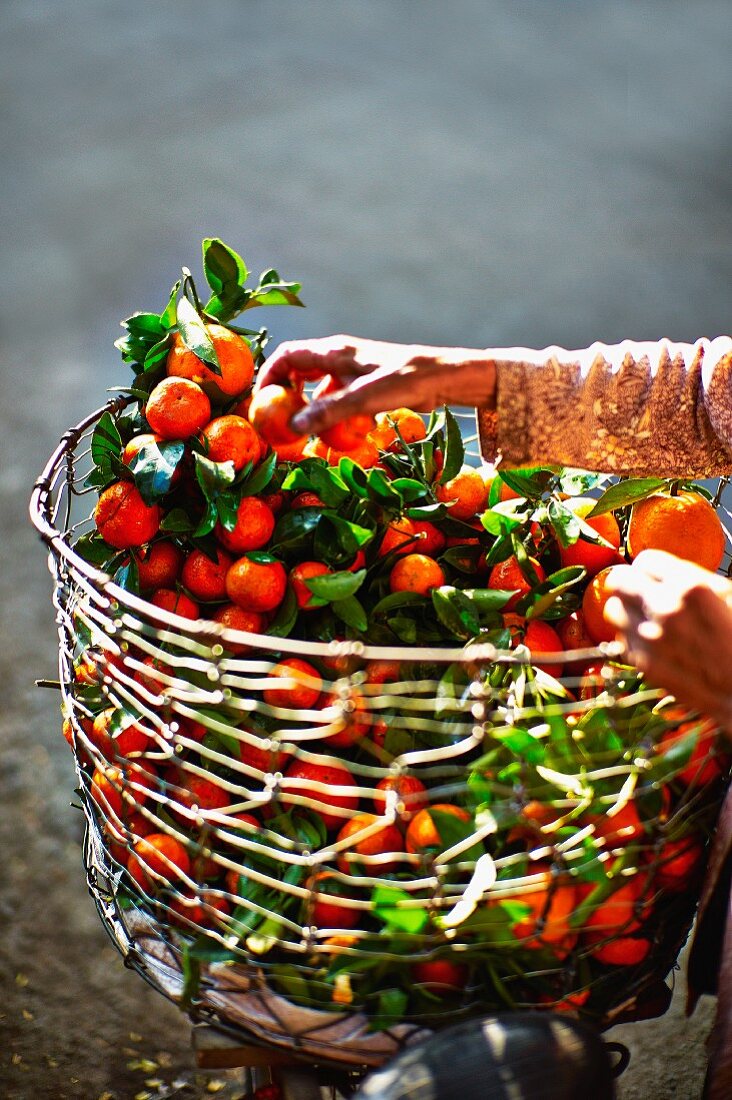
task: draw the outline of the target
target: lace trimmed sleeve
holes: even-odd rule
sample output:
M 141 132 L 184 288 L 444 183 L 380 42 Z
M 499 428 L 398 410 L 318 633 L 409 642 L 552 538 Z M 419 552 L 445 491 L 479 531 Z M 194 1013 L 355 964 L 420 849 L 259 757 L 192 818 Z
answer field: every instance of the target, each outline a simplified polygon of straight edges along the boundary
M 544 463 L 591 469 L 620 475 L 709 476 L 732 474 L 732 338 L 721 337 L 689 344 L 626 342 L 612 346 L 597 344 L 583 351 L 511 349 L 494 352 L 497 383 L 496 410 L 479 410 L 478 421 L 483 457 L 508 467 Z

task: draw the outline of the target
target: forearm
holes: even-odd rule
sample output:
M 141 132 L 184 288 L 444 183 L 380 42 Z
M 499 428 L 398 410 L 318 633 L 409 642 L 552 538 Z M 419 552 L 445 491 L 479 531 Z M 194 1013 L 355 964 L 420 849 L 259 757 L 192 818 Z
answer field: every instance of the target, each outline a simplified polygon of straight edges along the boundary
M 597 344 L 577 352 L 553 347 L 538 351 L 523 348 L 495 349 L 487 353 L 496 362 L 496 414 L 478 410 L 482 449 L 487 458 L 499 457 L 507 467 L 542 462 L 581 467 L 621 474 L 651 473 L 670 476 L 700 476 L 732 472 L 732 339 L 724 337 L 690 344 L 624 342 L 613 346 Z

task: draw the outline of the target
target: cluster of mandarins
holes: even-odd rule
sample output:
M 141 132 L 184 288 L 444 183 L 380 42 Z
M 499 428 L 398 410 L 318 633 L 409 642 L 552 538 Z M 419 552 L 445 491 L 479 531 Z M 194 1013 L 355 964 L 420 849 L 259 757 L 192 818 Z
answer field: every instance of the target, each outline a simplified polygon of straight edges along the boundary
M 175 716 L 176 757 L 162 764 L 153 732 L 139 714 L 93 692 L 125 662 L 88 648 L 76 663 L 84 709 L 64 730 L 90 773 L 89 787 L 113 857 L 143 899 L 184 929 L 215 931 L 248 945 L 256 932 L 271 952 L 286 929 L 275 921 L 266 937 L 251 915 L 282 903 L 281 918 L 326 932 L 331 952 L 308 961 L 311 1003 L 350 1003 L 355 993 L 345 982 L 343 952 L 359 946 L 356 930 L 396 937 L 408 929 L 418 945 L 398 981 L 391 1007 L 397 1015 L 428 1011 L 431 1003 L 486 984 L 485 960 L 478 950 L 458 960 L 443 929 L 425 913 L 405 925 L 399 884 L 426 873 L 440 853 L 471 836 L 487 806 L 503 808 L 494 837 L 471 850 L 474 859 L 487 852 L 510 869 L 490 895 L 491 914 L 465 922 L 466 943 L 539 952 L 549 974 L 574 952 L 602 967 L 640 965 L 652 949 L 660 898 L 682 895 L 702 867 L 704 846 L 700 814 L 686 825 L 678 812 L 699 790 L 719 788 L 724 766 L 711 723 L 647 701 L 602 724 L 593 717 L 593 702 L 608 686 L 608 668 L 588 658 L 567 658 L 566 651 L 589 649 L 614 636 L 603 617 L 607 578 L 647 547 L 663 549 L 717 570 L 725 550 L 724 532 L 714 509 L 699 488 L 651 482 L 610 499 L 572 494 L 571 488 L 599 485 L 603 479 L 550 469 L 514 473 L 467 465 L 445 417 L 429 422 L 411 409 L 349 419 L 318 438 L 296 437 L 289 420 L 306 401 L 305 384 L 317 383 L 316 393 L 333 392 L 337 378 L 294 375 L 288 385 L 256 387 L 256 357 L 248 337 L 202 312 L 194 340 L 188 323 L 172 324 L 156 371 L 136 379 L 137 406 L 110 417 L 97 440 L 99 498 L 84 552 L 156 607 L 190 620 L 209 619 L 231 630 L 320 641 L 351 639 L 393 646 L 491 641 L 499 648 L 525 647 L 529 679 L 538 685 L 532 714 L 521 719 L 523 741 L 487 724 L 484 743 L 460 758 L 466 782 L 448 802 L 439 770 L 404 768 L 398 758 L 411 747 L 443 750 L 458 739 L 450 716 L 426 744 L 397 708 L 373 709 L 373 697 L 417 676 L 410 662 L 287 657 L 276 659 L 255 721 L 221 711 L 236 737 L 216 737 L 209 722 Z M 247 847 L 264 836 L 275 851 L 278 835 L 309 849 L 332 844 L 338 854 L 325 869 L 288 883 L 307 887 L 307 897 L 260 892 L 245 870 L 272 877 L 273 863 Z M 593 837 L 587 874 L 549 855 L 526 862 L 531 852 L 584 829 Z M 537 999 L 576 1010 L 591 994 L 586 971 L 560 984 L 550 976 Z M 376 953 L 371 968 L 360 962 L 352 976 L 362 1004 L 383 994 Z M 166 659 L 139 655 L 132 682 L 155 695 Z M 322 738 L 306 741 L 307 760 L 297 753 L 297 714 L 322 712 Z M 244 811 L 245 781 L 263 788 L 274 774 L 271 802 Z M 515 665 L 489 674 L 497 698 L 516 688 Z M 226 638 L 224 649 L 234 657 L 256 654 L 256 638 Z M 579 778 L 589 770 L 596 761 L 613 764 L 592 793 Z M 359 668 L 361 680 L 338 712 L 340 679 Z M 564 739 L 548 738 L 545 705 L 555 703 Z M 636 758 L 643 757 L 652 780 L 639 768 L 636 791 L 621 789 Z M 574 770 L 576 782 L 559 793 L 546 778 Z M 373 894 L 373 875 L 391 885 L 393 899 Z M 420 668 L 419 677 L 439 681 L 444 670 Z M 489 966 L 493 988 L 504 972 L 494 959 Z M 371 767 L 371 794 L 364 795 L 363 764 Z M 461 865 L 452 882 L 467 885 L 471 874 Z M 329 536 L 318 541 L 314 531 L 325 521 Z M 515 874 L 528 882 L 512 893 Z

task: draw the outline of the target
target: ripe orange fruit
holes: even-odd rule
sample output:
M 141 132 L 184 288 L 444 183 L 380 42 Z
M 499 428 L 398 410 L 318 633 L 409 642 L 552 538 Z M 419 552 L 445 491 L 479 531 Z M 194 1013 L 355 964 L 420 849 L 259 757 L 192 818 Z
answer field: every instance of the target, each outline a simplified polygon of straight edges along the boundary
M 651 949 L 651 943 L 648 939 L 640 937 L 619 937 L 592 949 L 590 953 L 598 961 L 608 965 L 623 966 L 636 965 L 644 960 Z M 588 935 L 588 943 L 592 943 L 603 936 Z
M 195 549 L 188 556 L 183 567 L 181 577 L 182 583 L 195 598 L 202 601 L 220 601 L 226 598 L 226 591 L 225 582 L 226 574 L 233 563 L 232 558 L 221 549 L 215 551 L 216 557 L 215 561 L 200 550 Z
M 618 570 L 626 570 L 631 567 L 624 565 L 615 565 L 606 568 L 597 573 L 591 580 L 584 593 L 582 607 L 585 628 L 589 636 L 595 644 L 613 641 L 616 635 L 615 627 L 604 619 L 604 607 L 611 594 L 607 589 L 608 580 Z
M 168 899 L 167 904 L 171 922 L 184 928 L 194 927 L 212 928 L 219 922 L 218 917 L 230 915 L 231 907 L 227 899 L 207 891 L 202 895 L 198 895 L 186 889 L 178 896 Z
M 675 841 L 668 841 L 662 849 L 654 884 L 665 890 L 672 892 L 684 892 L 693 886 L 702 868 L 704 856 L 704 848 L 701 842 L 693 837 L 685 837 Z
M 618 813 L 612 816 L 600 815 L 586 815 L 587 822 L 592 821 L 595 826 L 594 836 L 598 842 L 611 849 L 624 846 L 629 844 L 645 835 L 644 825 L 633 802 L 627 802 Z
M 177 879 L 188 875 L 190 871 L 190 861 L 187 851 L 180 841 L 165 833 L 152 833 L 136 842 L 128 861 L 127 868 L 134 881 L 146 892 L 156 889 Z
M 137 455 L 143 448 L 153 443 L 165 443 L 162 437 L 154 433 L 142 433 L 132 438 L 125 446 L 121 455 L 121 460 L 125 465 L 130 466 Z M 171 485 L 177 484 L 182 476 L 183 470 L 181 465 L 177 465 L 175 470 L 171 478 Z
M 522 499 L 521 494 L 513 490 L 501 477 L 499 472 L 486 479 L 486 486 L 489 496 L 493 486 L 497 481 L 500 485 L 500 493 L 499 500 L 502 502 L 514 499 Z
M 271 742 L 271 747 L 267 749 L 242 740 L 239 745 L 239 755 L 241 762 L 249 767 L 262 772 L 266 774 L 283 771 L 291 757 L 290 753 L 279 749 L 276 742 Z
M 116 756 L 125 757 L 144 752 L 154 745 L 152 738 L 142 727 L 132 721 L 114 734 L 110 731 L 110 727 L 117 713 L 116 707 L 110 707 L 97 714 L 88 733 L 89 739 L 103 757 L 112 762 Z
M 137 563 L 139 584 L 142 591 L 157 588 L 172 588 L 178 580 L 184 558 L 183 552 L 172 542 L 168 540 L 161 540 L 150 545 L 146 552 L 138 552 Z
M 374 426 L 374 418 L 368 415 L 354 415 L 339 422 L 323 432 L 320 438 L 330 448 L 347 453 L 360 447 L 365 441 L 367 436 Z
M 232 800 L 231 795 L 216 781 L 216 777 L 207 778 L 176 769 L 174 784 L 175 788 L 172 796 L 175 801 L 187 807 L 195 813 L 222 810 L 229 806 Z M 177 815 L 186 821 L 191 820 L 185 815 Z M 171 811 L 176 814 L 175 809 Z
M 261 612 L 272 611 L 281 603 L 285 595 L 287 584 L 287 578 L 284 568 L 280 562 L 258 562 L 243 556 L 232 565 L 226 576 L 226 589 L 229 599 L 246 610 Z
M 320 697 L 323 685 L 319 672 L 310 663 L 298 658 L 287 658 L 273 667 L 269 675 L 274 680 L 281 680 L 282 682 L 263 691 L 264 700 L 269 706 L 305 710 L 313 708 Z
M 554 677 L 560 676 L 563 668 L 563 660 L 548 663 L 537 660 L 541 656 L 547 655 L 562 657 L 563 653 L 562 641 L 556 631 L 547 623 L 542 620 L 533 620 L 527 621 L 513 613 L 503 615 L 504 624 L 512 631 L 512 643 L 521 642 L 527 646 L 531 652 L 531 663 L 537 668 Z
M 205 427 L 211 419 L 211 408 L 209 399 L 199 385 L 184 378 L 170 377 L 161 381 L 150 393 L 145 409 L 145 416 L 152 430 L 165 440 L 185 440 Z
M 531 873 L 540 877 L 537 888 L 525 893 L 517 892 L 513 900 L 530 908 L 531 912 L 512 925 L 513 934 L 522 941 L 522 946 L 534 949 L 548 944 L 560 957 L 570 951 L 576 942 L 577 936 L 570 926 L 570 920 L 576 906 L 576 892 L 574 886 L 556 880 L 550 868 L 545 866 L 537 866 Z
M 294 805 L 293 796 L 311 799 L 317 804 L 308 808 L 319 815 L 328 830 L 338 829 L 358 806 L 359 800 L 358 789 L 351 774 L 340 762 L 320 764 L 297 761 L 287 769 L 281 789 L 281 802 L 286 805 Z M 333 788 L 346 788 L 345 794 Z M 331 810 L 349 811 L 340 813 Z
M 341 459 L 345 457 L 349 458 L 363 469 L 370 469 L 378 464 L 379 457 L 378 450 L 372 442 L 370 437 L 366 437 L 357 445 L 347 450 L 343 450 L 328 446 L 325 456 L 329 466 L 338 466 Z
M 390 524 L 385 531 L 377 552 L 379 557 L 383 557 L 396 550 L 403 548 L 405 553 L 418 550 L 417 534 L 414 522 L 407 517 L 401 517 Z
M 92 798 L 107 817 L 111 813 L 120 818 L 124 812 L 128 814 L 138 807 L 148 798 L 150 791 L 154 788 L 156 779 L 154 770 L 147 761 L 144 768 L 138 764 L 132 764 L 121 767 L 111 767 L 97 768 L 92 776 L 90 793 Z
M 462 821 L 467 822 L 471 821 L 471 816 L 466 810 L 453 804 L 443 803 L 437 803 L 432 806 L 421 809 L 414 815 L 407 828 L 405 840 L 406 846 L 406 851 L 413 854 L 422 852 L 430 848 L 441 848 L 443 844 L 438 828 L 431 815 L 432 810 L 442 813 L 450 814 Z
M 439 484 L 436 489 L 436 497 L 438 501 L 447 505 L 450 514 L 454 519 L 468 520 L 486 509 L 488 497 L 488 489 L 480 472 L 472 467 L 465 467 L 454 477 L 446 482 Z
M 714 721 L 706 716 L 697 719 L 683 722 L 678 726 L 663 733 L 657 748 L 658 753 L 665 754 L 688 737 L 690 742 L 695 738 L 688 762 L 679 772 L 676 778 L 686 785 L 699 787 L 718 780 L 722 774 L 724 769 L 721 760 L 715 753 L 718 729 Z M 684 712 L 672 708 L 663 712 L 663 716 L 669 719 L 685 716 Z
M 312 925 L 320 929 L 329 928 L 349 929 L 358 926 L 362 913 L 356 908 L 345 905 L 338 899 L 347 897 L 343 884 L 328 872 L 320 872 L 310 881 L 314 891 L 306 903 L 311 906 L 309 918 Z
M 308 437 L 304 436 L 298 438 L 292 443 L 271 443 L 272 450 L 277 454 L 278 462 L 282 463 L 287 462 L 299 462 L 307 452 Z
M 300 610 L 313 610 L 322 605 L 316 598 L 307 586 L 305 581 L 314 577 L 330 574 L 332 570 L 322 562 L 312 561 L 306 561 L 298 564 L 290 572 L 289 577 L 291 586 L 298 606 Z
M 620 879 L 618 888 L 596 907 L 585 921 L 584 930 L 603 939 L 618 935 L 622 935 L 635 930 L 640 926 L 637 917 L 637 908 L 644 886 L 637 876 L 629 879 Z M 582 884 L 578 889 L 578 901 L 582 901 L 593 889 L 589 884 Z
M 402 835 L 395 824 L 381 826 L 355 842 L 337 856 L 337 866 L 344 874 L 356 874 L 361 873 L 371 876 L 378 876 L 399 869 L 399 860 L 382 860 L 361 864 L 359 860 L 348 859 L 346 853 L 355 856 L 372 856 L 404 852 L 404 842 Z M 379 819 L 376 815 L 368 813 L 359 813 L 346 821 L 337 834 L 337 841 L 349 840 L 377 823 Z
M 706 498 L 692 491 L 681 491 L 677 495 L 655 494 L 633 505 L 629 522 L 627 543 L 630 557 L 635 558 L 643 549 L 663 550 L 713 571 L 717 570 L 721 564 L 725 549 L 725 534 L 715 510 Z
M 271 384 L 255 391 L 249 409 L 249 419 L 260 436 L 270 445 L 292 445 L 304 439 L 298 435 L 290 428 L 290 419 L 296 412 L 305 407 L 306 402 L 302 390 Z
M 336 706 L 340 711 L 340 715 L 329 723 L 333 728 L 331 732 L 326 732 L 325 727 L 322 734 L 330 746 L 347 747 L 359 741 L 368 734 L 372 720 L 372 716 L 362 695 L 353 689 L 349 698 L 343 700 L 337 692 L 326 692 L 319 703 L 324 708 Z
M 559 553 L 562 567 L 581 566 L 585 568 L 589 578 L 601 570 L 619 562 L 619 549 L 621 541 L 620 530 L 612 511 L 587 519 L 587 515 L 595 505 L 596 501 L 589 497 L 576 497 L 565 500 L 564 505 L 595 531 L 607 542 L 611 543 L 610 547 L 591 542 L 582 536 L 574 543 L 567 547 L 560 546 Z
M 270 507 L 261 498 L 250 496 L 241 498 L 237 510 L 235 527 L 229 532 L 219 521 L 214 529 L 217 537 L 228 550 L 238 553 L 262 548 L 271 538 L 275 525 L 275 517 Z
M 576 650 L 591 649 L 594 645 L 585 628 L 583 613 L 578 610 L 561 620 L 555 625 L 564 650 Z M 588 661 L 579 661 L 565 662 L 566 671 L 573 675 L 580 675 L 587 669 Z
M 411 520 L 413 529 L 418 538 L 414 548 L 419 552 L 428 556 L 435 557 L 444 550 L 447 542 L 445 535 L 429 521 Z
M 381 450 L 398 450 L 401 445 L 398 440 L 397 433 L 390 421 L 397 425 L 400 434 L 407 444 L 418 442 L 426 437 L 426 427 L 420 414 L 406 407 L 403 407 L 376 415 L 375 422 L 375 427 L 370 434 L 371 440 Z
M 156 504 L 146 505 L 138 490 L 132 482 L 118 481 L 104 489 L 100 495 L 94 513 L 94 519 L 99 533 L 108 544 L 118 549 L 127 549 L 138 546 L 151 540 L 158 533 L 161 517 L 160 507 Z
M 367 681 L 371 684 L 382 684 L 399 680 L 401 669 L 401 663 L 398 661 L 382 660 L 374 660 L 367 663 L 366 667 Z
M 260 613 L 246 610 L 233 603 L 228 603 L 214 612 L 211 619 L 228 629 L 242 631 L 250 633 L 261 633 L 264 625 L 264 618 Z M 229 652 L 235 655 L 241 655 L 251 651 L 251 646 L 246 644 L 227 641 L 224 646 Z
M 514 591 L 515 593 L 505 605 L 504 610 L 509 612 L 522 597 L 532 590 L 532 585 L 524 575 L 515 556 L 512 556 L 492 567 L 488 577 L 487 587 L 496 590 Z M 540 582 L 546 579 L 546 575 L 544 569 L 536 559 L 530 558 L 530 562 Z
M 149 602 L 158 608 L 190 620 L 197 620 L 200 616 L 200 609 L 197 603 L 191 599 L 183 592 L 171 589 L 159 588 L 151 595 Z
M 396 808 L 401 821 L 409 822 L 420 809 L 424 807 L 428 800 L 427 790 L 424 784 L 415 776 L 407 775 L 389 775 L 380 780 L 376 785 L 376 789 L 381 793 L 373 797 L 374 806 L 377 812 L 381 815 L 385 814 L 387 801 L 386 795 L 388 791 L 395 791 L 398 797 Z
M 437 562 L 423 554 L 411 553 L 398 560 L 392 568 L 389 581 L 391 592 L 413 592 L 426 595 L 433 589 L 445 584 L 445 576 L 442 569 Z
M 312 507 L 325 508 L 326 506 L 323 500 L 315 493 L 311 491 L 303 491 L 294 497 L 290 504 L 290 510 L 306 507 Z
M 262 444 L 255 430 L 248 420 L 240 416 L 229 414 L 214 419 L 204 429 L 201 435 L 206 447 L 206 452 L 209 459 L 217 462 L 232 461 L 236 471 L 242 470 L 248 463 L 258 463 L 262 453 Z
M 435 994 L 454 992 L 464 989 L 468 979 L 469 969 L 466 965 L 461 965 L 446 959 L 436 959 L 413 964 L 410 969 L 412 982 L 429 990 Z
M 166 359 L 166 371 L 168 375 L 191 380 L 205 387 L 215 399 L 224 395 L 232 397 L 242 393 L 251 384 L 254 373 L 254 360 L 249 346 L 244 338 L 222 325 L 215 323 L 207 323 L 206 328 L 215 350 L 221 370 L 220 376 L 186 347 L 179 333 L 175 335 L 172 347 Z

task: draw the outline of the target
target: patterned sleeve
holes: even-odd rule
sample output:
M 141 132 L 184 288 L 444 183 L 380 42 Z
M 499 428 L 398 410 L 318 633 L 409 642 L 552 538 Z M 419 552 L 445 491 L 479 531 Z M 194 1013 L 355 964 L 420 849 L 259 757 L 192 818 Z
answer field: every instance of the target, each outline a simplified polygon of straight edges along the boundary
M 492 352 L 496 366 L 497 390 L 495 411 L 481 410 L 477 413 L 483 456 L 507 467 L 545 463 L 590 469 L 617 474 L 700 477 L 732 474 L 732 338 L 722 337 L 690 344 L 626 342 L 612 346 L 597 344 L 578 352 L 552 347 L 540 352 L 520 348 Z

